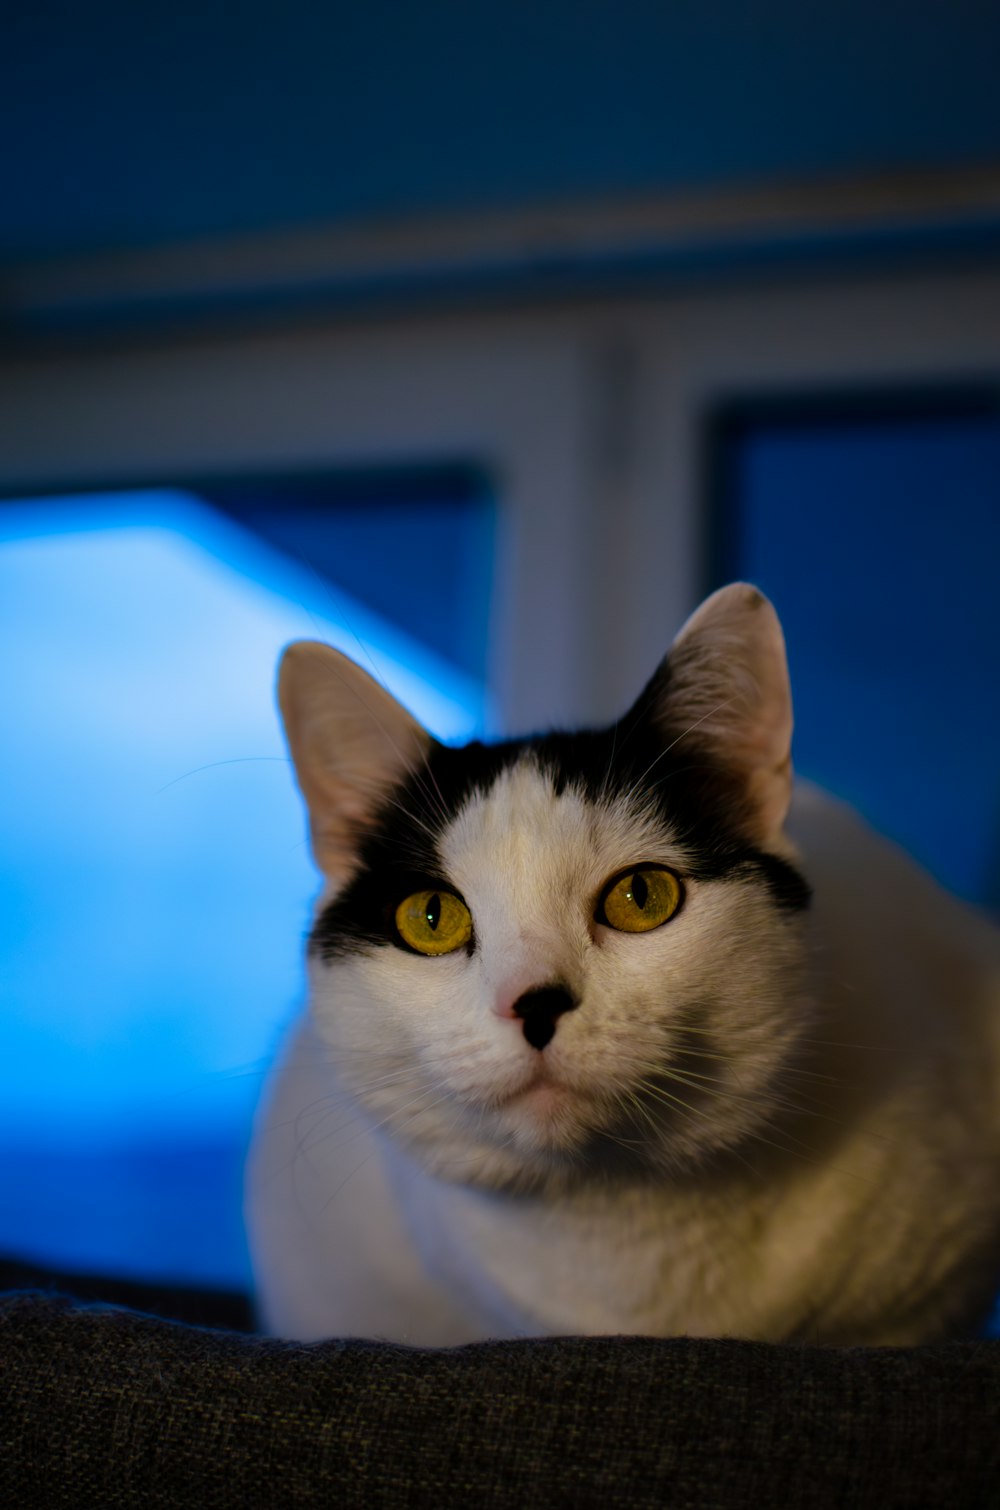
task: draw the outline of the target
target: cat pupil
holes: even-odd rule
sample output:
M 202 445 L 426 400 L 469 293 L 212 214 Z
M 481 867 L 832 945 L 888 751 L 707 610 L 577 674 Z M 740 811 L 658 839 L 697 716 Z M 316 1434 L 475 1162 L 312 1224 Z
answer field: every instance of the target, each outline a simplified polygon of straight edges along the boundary
M 432 930 L 436 930 L 440 919 L 441 911 L 440 898 L 438 894 L 433 894 L 428 902 L 425 915 L 427 923 Z
M 640 910 L 644 909 L 648 898 L 648 885 L 641 873 L 635 873 L 632 878 L 630 892 L 632 898 Z

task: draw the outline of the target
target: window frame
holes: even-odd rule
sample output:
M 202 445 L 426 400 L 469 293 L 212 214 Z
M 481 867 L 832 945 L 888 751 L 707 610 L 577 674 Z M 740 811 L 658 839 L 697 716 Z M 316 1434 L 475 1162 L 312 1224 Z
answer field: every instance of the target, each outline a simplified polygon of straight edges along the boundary
M 6 495 L 173 483 L 191 477 L 476 465 L 490 480 L 497 500 L 497 550 L 490 671 L 498 733 L 613 717 L 644 682 L 712 574 L 711 419 L 727 407 L 781 393 L 1000 386 L 1000 270 L 958 263 L 903 272 L 846 267 L 782 277 L 743 274 L 721 282 L 647 292 L 345 315 L 251 327 L 149 332 L 114 341 L 93 337 L 45 350 L 12 352 L 0 361 L 0 491 Z

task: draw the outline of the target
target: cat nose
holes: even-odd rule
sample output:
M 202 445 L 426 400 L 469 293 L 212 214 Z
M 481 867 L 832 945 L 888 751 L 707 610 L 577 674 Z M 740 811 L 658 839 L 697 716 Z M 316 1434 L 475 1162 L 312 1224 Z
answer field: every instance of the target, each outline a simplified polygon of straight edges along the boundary
M 555 1035 L 557 1019 L 563 1014 L 576 1008 L 579 1003 L 566 987 L 558 984 L 528 990 L 513 1005 L 513 1015 L 522 1020 L 524 1037 L 531 1046 L 538 1050 L 543 1050 Z

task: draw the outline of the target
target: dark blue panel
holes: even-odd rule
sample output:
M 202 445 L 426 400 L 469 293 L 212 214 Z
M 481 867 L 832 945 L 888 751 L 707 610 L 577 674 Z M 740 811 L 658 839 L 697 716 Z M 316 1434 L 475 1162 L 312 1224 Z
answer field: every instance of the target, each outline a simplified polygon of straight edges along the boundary
M 784 423 L 775 415 L 741 425 L 732 444 L 729 570 L 759 583 L 774 600 L 785 624 L 796 705 L 795 753 L 799 770 L 852 800 L 873 822 L 905 845 L 955 891 L 1000 908 L 1000 591 L 1000 418 L 987 414 L 933 413 L 923 404 L 911 417 L 829 418 Z
M 494 508 L 479 479 L 460 474 L 435 478 L 387 478 L 377 489 L 372 485 L 352 492 L 351 485 L 334 479 L 304 487 L 293 482 L 264 489 L 200 489 L 203 495 L 310 571 L 344 589 L 479 680 L 485 677 L 492 578 Z

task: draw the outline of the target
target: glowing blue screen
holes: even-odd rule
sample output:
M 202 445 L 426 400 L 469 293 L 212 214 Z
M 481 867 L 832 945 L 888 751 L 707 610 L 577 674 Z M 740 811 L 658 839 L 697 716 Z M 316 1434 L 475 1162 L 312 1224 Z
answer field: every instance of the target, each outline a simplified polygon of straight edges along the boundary
M 301 995 L 301 948 L 317 883 L 273 702 L 274 670 L 282 646 L 294 638 L 326 639 L 371 669 L 441 739 L 481 734 L 488 711 L 483 681 L 187 493 L 162 490 L 97 497 L 36 500 L 0 505 L 0 636 L 4 716 L 0 818 L 0 961 L 4 1008 L 0 1023 L 0 1250 L 71 1269 L 239 1285 L 248 1272 L 240 1218 L 240 1167 L 264 1066 Z

